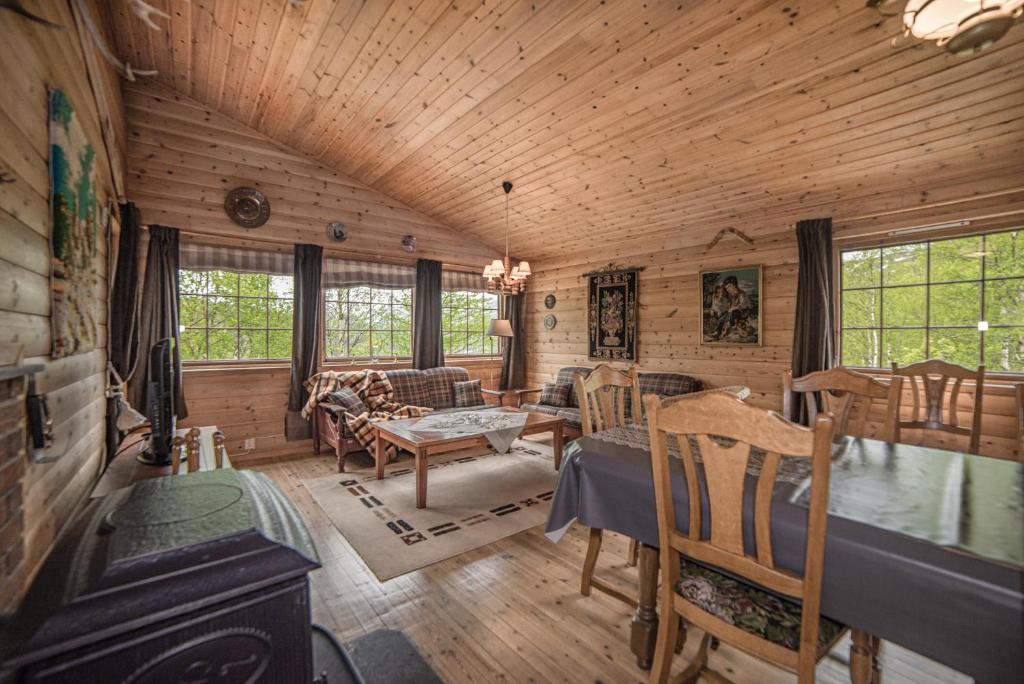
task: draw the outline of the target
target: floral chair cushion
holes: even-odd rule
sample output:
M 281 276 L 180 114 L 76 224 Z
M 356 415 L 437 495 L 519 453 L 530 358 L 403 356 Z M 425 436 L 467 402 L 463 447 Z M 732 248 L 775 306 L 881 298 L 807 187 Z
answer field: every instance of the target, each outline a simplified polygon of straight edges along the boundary
M 681 596 L 698 607 L 726 622 L 766 640 L 794 651 L 799 649 L 802 610 L 799 603 L 779 597 L 755 586 L 738 580 L 691 561 L 683 560 L 681 564 L 681 579 L 676 588 Z M 845 630 L 845 626 L 822 616 L 819 625 L 819 657 L 828 651 Z

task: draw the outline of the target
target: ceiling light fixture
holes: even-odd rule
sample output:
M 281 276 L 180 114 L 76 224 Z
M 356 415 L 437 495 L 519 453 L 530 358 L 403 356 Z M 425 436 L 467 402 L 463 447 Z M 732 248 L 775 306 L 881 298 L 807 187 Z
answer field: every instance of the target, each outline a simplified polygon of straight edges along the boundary
M 506 180 L 501 184 L 506 196 L 506 236 L 505 255 L 503 260 L 495 259 L 483 270 L 483 277 L 487 279 L 488 290 L 494 292 L 506 295 L 513 295 L 523 293 L 526 287 L 526 280 L 531 274 L 529 263 L 521 260 L 516 267 L 512 267 L 508 252 L 509 236 L 509 195 L 513 187 L 512 183 Z
M 899 13 L 897 8 L 903 3 L 902 17 L 905 36 L 911 35 L 921 40 L 934 41 L 956 55 L 973 55 L 987 48 L 1005 35 L 1024 11 L 1024 0 L 867 0 L 867 6 L 890 15 Z

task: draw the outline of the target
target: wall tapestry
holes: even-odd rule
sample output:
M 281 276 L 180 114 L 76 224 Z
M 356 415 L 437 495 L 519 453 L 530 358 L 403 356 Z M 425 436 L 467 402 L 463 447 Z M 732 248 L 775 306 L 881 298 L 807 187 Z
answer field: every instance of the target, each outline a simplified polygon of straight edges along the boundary
M 700 275 L 702 308 L 700 344 L 711 345 L 758 346 L 762 344 L 761 308 L 762 290 L 762 266 L 753 266 L 715 271 L 702 271 Z
M 637 361 L 638 305 L 637 297 L 639 269 L 587 273 L 589 281 L 588 296 L 588 327 L 589 331 L 588 358 L 598 360 L 608 360 Z
M 50 208 L 52 221 L 51 248 L 51 281 L 52 297 L 51 320 L 52 356 L 58 358 L 92 350 L 96 347 L 105 298 L 103 293 L 102 260 L 98 242 L 106 236 L 100 234 L 100 206 L 97 198 L 96 171 L 96 152 L 88 140 L 66 95 L 61 90 L 51 90 L 49 98 L 50 175 Z

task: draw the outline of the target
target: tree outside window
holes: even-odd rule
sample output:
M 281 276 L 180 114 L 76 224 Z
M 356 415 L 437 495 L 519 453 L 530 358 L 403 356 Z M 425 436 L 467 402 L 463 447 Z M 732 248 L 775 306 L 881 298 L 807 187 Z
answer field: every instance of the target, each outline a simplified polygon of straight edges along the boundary
M 325 356 L 330 360 L 347 359 L 378 359 L 385 358 L 398 359 L 412 357 L 412 289 L 389 289 L 365 287 L 325 288 L 325 337 L 324 342 Z
M 242 273 L 227 271 L 201 271 L 179 270 L 179 317 L 182 359 L 189 361 L 224 360 L 257 360 L 290 359 L 292 347 L 293 281 L 291 276 Z
M 498 317 L 498 299 L 497 294 L 482 292 L 456 291 L 442 293 L 442 318 L 443 348 L 446 356 L 473 355 L 494 355 L 498 353 L 498 347 L 496 339 L 485 334 L 490 320 Z
M 870 367 L 905 365 L 932 357 L 971 368 L 983 363 L 989 372 L 1024 372 L 1024 230 L 841 252 L 841 348 L 843 365 Z

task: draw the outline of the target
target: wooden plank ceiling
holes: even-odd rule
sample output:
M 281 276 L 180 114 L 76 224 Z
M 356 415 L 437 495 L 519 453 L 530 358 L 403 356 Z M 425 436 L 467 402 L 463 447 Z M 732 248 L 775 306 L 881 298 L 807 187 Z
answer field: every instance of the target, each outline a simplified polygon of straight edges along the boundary
M 106 3 L 117 50 L 133 67 L 160 70 L 157 79 L 208 106 L 494 247 L 503 244 L 504 202 L 499 183 L 507 177 L 517 184 L 512 196 L 512 254 L 534 259 L 593 249 L 601 240 L 689 238 L 733 224 L 755 235 L 768 218 L 800 210 L 807 216 L 878 211 L 943 201 L 943 187 L 961 184 L 965 174 L 979 173 L 977 194 L 1009 190 L 1015 173 L 1020 186 L 1024 145 L 1024 28 L 1017 27 L 992 49 L 974 58 L 954 58 L 933 45 L 907 41 L 891 47 L 899 23 L 865 8 L 863 0 L 735 0 L 728 2 L 605 0 L 190 0 L 149 0 L 171 14 L 168 31 L 151 31 L 120 2 Z

